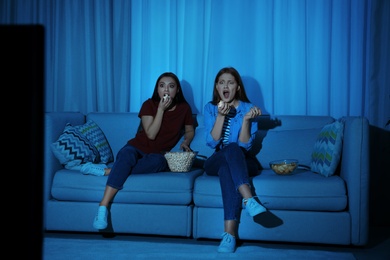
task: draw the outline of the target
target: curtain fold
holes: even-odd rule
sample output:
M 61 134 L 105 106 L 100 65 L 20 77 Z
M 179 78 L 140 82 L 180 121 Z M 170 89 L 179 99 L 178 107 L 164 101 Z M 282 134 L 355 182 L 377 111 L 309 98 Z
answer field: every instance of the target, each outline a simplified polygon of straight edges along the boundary
M 384 128 L 390 117 L 390 58 L 389 51 L 390 1 L 381 0 L 189 0 L 32 0 L 1 0 L 0 5 L 0 25 L 41 24 L 45 26 L 45 111 L 118 112 L 138 112 L 143 101 L 151 96 L 157 77 L 165 71 L 173 71 L 181 79 L 186 97 L 195 113 L 203 113 L 203 107 L 211 99 L 214 78 L 219 69 L 225 66 L 234 66 L 241 73 L 250 100 L 271 115 L 283 114 L 306 115 L 328 115 L 338 118 L 344 116 L 366 116 L 372 125 Z

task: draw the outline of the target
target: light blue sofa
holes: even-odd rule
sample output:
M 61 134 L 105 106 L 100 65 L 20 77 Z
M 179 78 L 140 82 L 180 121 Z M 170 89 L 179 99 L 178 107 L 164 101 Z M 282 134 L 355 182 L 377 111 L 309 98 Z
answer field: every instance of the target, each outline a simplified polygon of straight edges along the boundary
M 262 118 L 259 123 L 260 129 L 254 147 L 254 151 L 264 169 L 253 180 L 253 185 L 256 195 L 269 210 L 266 214 L 251 218 L 242 211 L 239 229 L 239 238 L 246 240 L 298 242 L 364 246 L 368 241 L 369 223 L 368 217 L 369 167 L 369 124 L 365 117 L 346 117 L 341 162 L 336 176 L 324 177 L 304 169 L 299 169 L 294 175 L 280 176 L 270 171 L 268 163 L 272 160 L 286 158 L 294 158 L 299 160 L 301 164 L 310 165 L 310 157 L 314 143 L 321 128 L 336 119 L 324 116 L 274 116 Z M 155 174 L 131 175 L 114 200 L 109 217 L 109 227 L 103 232 L 178 236 L 196 238 L 219 239 L 223 231 L 223 211 L 218 178 L 206 175 L 201 167 L 200 159 L 189 173 L 164 172 Z M 136 113 L 92 113 L 85 115 L 75 112 L 47 112 L 45 116 L 44 171 L 44 231 L 102 232 L 93 229 L 92 222 L 104 190 L 107 177 L 84 175 L 80 172 L 64 169 L 50 149 L 50 145 L 60 136 L 66 123 L 80 125 L 90 119 L 96 122 L 105 134 L 115 155 L 128 139 L 135 135 L 139 125 L 139 119 Z M 213 151 L 204 144 L 203 115 L 197 115 L 196 135 L 190 147 L 201 155 L 210 156 Z
M 305 169 L 298 169 L 295 174 L 286 176 L 277 175 L 270 169 L 269 162 L 273 160 L 291 158 L 298 159 L 301 165 L 310 165 L 313 146 L 318 134 L 324 125 L 331 123 L 335 121 L 332 117 L 320 116 L 277 116 L 273 118 L 265 119 L 259 122 L 260 128 L 256 141 L 257 157 L 263 169 L 259 175 L 253 178 L 253 186 L 256 194 L 260 200 L 270 211 L 252 219 L 242 210 L 239 234 L 240 239 L 251 240 L 292 242 L 350 245 L 363 246 L 368 242 L 369 220 L 369 125 L 367 119 L 360 117 L 345 117 L 344 138 L 340 165 L 337 175 L 325 177 Z M 223 231 L 223 214 L 221 194 L 218 177 L 208 176 L 204 174 L 196 179 L 193 194 L 195 204 L 193 222 L 193 238 L 219 238 Z M 205 148 L 198 145 L 204 137 L 204 128 L 198 126 L 196 134 L 194 149 L 206 152 Z M 199 116 L 199 125 L 203 125 Z
M 82 124 L 90 119 L 97 123 L 104 133 L 115 155 L 129 139 L 135 135 L 139 125 L 139 119 L 136 113 L 91 113 L 85 116 L 80 113 L 49 113 L 45 114 L 44 189 L 44 230 L 51 231 L 71 231 L 96 232 L 92 225 L 93 220 L 98 208 L 98 204 L 102 198 L 107 178 L 103 176 L 84 175 L 78 171 L 64 169 L 50 149 L 50 145 L 60 136 L 66 123 L 70 123 L 75 126 Z M 196 177 L 202 174 L 203 170 L 199 168 L 186 173 L 177 173 L 167 172 L 139 175 L 131 175 L 126 182 L 123 189 L 117 194 L 111 207 L 108 226 L 104 232 L 167 235 L 191 237 L 192 231 L 193 204 L 192 199 L 193 185 Z

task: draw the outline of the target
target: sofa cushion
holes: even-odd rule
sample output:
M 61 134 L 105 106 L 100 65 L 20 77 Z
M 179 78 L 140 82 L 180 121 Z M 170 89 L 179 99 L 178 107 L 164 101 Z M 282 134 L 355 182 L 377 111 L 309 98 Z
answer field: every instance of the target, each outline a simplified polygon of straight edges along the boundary
M 326 178 L 307 170 L 301 169 L 297 169 L 295 173 L 290 175 L 277 175 L 271 170 L 264 170 L 257 176 L 252 179 L 254 192 L 267 209 L 288 210 L 330 211 L 343 211 L 347 206 L 347 198 L 346 187 L 343 179 L 338 176 L 334 176 Z M 196 179 L 194 189 L 194 201 L 196 206 L 201 207 L 223 207 L 219 181 L 219 177 L 204 174 Z
M 333 123 L 324 126 L 319 134 L 314 146 L 312 153 L 311 170 L 320 174 L 326 177 L 332 176 L 335 172 L 340 160 L 342 147 L 344 124 L 342 121 L 338 120 Z
M 55 142 L 51 144 L 51 149 L 54 154 L 59 161 L 67 168 L 72 168 L 79 165 L 87 162 L 91 162 L 96 163 L 100 161 L 99 153 L 96 147 L 78 130 L 69 123 L 65 126 L 62 134 L 60 136 Z
M 114 161 L 114 157 L 110 146 L 104 134 L 98 125 L 92 120 L 88 120 L 85 124 L 76 126 L 74 127 L 78 130 L 96 147 L 100 155 L 100 161 L 103 163 L 109 163 Z
M 115 203 L 156 204 L 165 205 L 163 204 L 176 205 L 189 205 L 192 201 L 193 184 L 196 177 L 202 174 L 203 170 L 195 168 L 188 172 L 184 173 L 163 172 L 146 174 L 131 174 L 126 181 L 122 190 L 118 192 L 113 201 Z M 103 196 L 108 176 L 101 176 L 85 175 L 78 171 L 63 169 L 56 172 L 53 181 L 51 192 L 54 199 L 61 201 L 100 202 Z

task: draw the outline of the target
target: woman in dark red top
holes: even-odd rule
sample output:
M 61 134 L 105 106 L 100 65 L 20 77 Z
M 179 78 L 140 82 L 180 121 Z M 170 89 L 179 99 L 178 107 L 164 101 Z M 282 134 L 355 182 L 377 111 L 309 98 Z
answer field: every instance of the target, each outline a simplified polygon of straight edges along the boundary
M 184 139 L 179 148 L 186 151 L 191 151 L 190 144 L 194 137 L 194 128 L 193 124 L 192 111 L 183 94 L 180 82 L 176 75 L 170 72 L 166 72 L 159 76 L 156 83 L 152 97 L 146 100 L 143 104 L 139 113 L 142 128 L 133 139 L 129 140 L 125 146 L 119 151 L 109 174 L 103 198 L 99 205 L 98 211 L 94 219 L 93 226 L 97 229 L 105 229 L 107 225 L 108 206 L 118 191 L 122 189 L 124 183 L 130 174 L 159 172 L 168 170 L 167 162 L 164 156 L 164 152 L 169 151 L 174 147 L 181 137 L 184 129 Z

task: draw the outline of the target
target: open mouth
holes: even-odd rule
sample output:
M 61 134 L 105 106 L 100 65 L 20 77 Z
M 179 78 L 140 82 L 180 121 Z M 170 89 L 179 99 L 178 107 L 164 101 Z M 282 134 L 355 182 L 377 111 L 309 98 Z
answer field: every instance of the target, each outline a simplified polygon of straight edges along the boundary
M 225 99 L 228 99 L 230 95 L 230 92 L 228 91 L 223 91 L 223 95 Z

